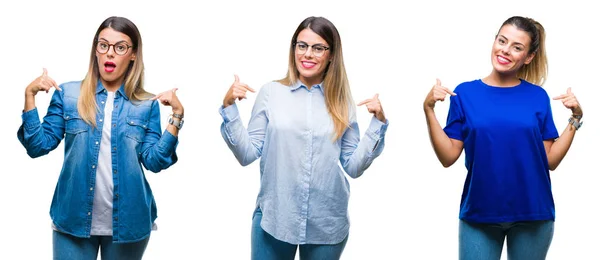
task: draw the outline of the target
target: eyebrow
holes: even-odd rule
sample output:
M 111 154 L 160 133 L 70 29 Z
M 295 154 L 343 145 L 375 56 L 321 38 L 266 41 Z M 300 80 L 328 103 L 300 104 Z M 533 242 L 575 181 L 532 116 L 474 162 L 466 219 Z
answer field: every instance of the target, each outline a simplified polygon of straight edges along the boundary
M 129 44 L 126 40 L 122 40 L 115 43 L 116 44 L 123 43 L 123 42 L 127 44 Z M 104 38 L 99 38 L 99 42 L 101 40 L 109 43 L 111 42 Z
M 525 46 L 525 45 L 519 42 L 514 42 L 514 44 L 523 46 L 524 48 Z M 508 38 L 504 36 L 499 34 L 498 37 L 502 37 L 504 40 L 508 40 Z
M 322 46 L 327 47 L 327 45 L 322 43 L 317 43 L 312 46 Z M 298 41 L 295 43 L 302 43 L 308 45 L 309 45 L 309 44 L 303 41 Z

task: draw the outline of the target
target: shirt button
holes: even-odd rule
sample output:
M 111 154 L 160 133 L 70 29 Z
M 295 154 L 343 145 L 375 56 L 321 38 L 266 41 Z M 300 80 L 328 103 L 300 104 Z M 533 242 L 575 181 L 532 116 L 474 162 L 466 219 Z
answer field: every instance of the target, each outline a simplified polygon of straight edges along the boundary
M 101 100 L 101 104 L 104 104 L 106 102 L 102 101 Z
M 119 196 L 119 194 L 115 194 L 115 197 L 118 198 Z
M 116 127 L 116 124 L 113 124 L 113 127 Z
M 99 119 L 100 122 L 103 122 L 103 119 Z
M 96 166 L 94 165 L 92 165 L 92 167 L 94 170 Z
M 88 212 L 88 216 L 91 215 L 91 212 Z
M 117 150 L 117 147 L 113 147 L 113 150 Z
M 69 119 L 71 117 L 67 116 L 66 115 L 66 119 Z
M 114 220 L 117 221 L 118 221 L 118 217 L 114 217 Z
M 115 108 L 119 107 L 117 106 L 119 105 L 115 105 Z
M 113 170 L 113 173 L 116 174 L 117 172 L 117 170 Z
M 90 187 L 90 191 L 94 190 L 93 189 L 93 187 Z

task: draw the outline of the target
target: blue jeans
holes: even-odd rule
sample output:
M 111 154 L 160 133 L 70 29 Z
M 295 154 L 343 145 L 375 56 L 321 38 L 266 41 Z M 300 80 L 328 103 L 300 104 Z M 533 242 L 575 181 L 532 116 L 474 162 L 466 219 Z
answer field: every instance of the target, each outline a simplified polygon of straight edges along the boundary
M 472 223 L 460 219 L 459 228 L 459 260 L 499 260 L 501 257 L 505 236 L 507 241 L 507 251 L 509 260 L 544 260 L 549 249 L 552 240 L 554 229 L 554 221 L 550 220 L 544 221 L 533 221 L 502 223 L 494 224 Z
M 106 260 L 129 260 L 142 259 L 145 250 L 149 240 L 149 237 L 137 242 L 127 243 L 112 243 L 112 236 L 92 236 L 89 238 L 81 238 L 57 231 L 53 231 L 53 260 L 69 260 L 73 259 L 82 260 L 96 260 L 100 248 L 101 252 L 101 259 Z
M 252 225 L 251 240 L 251 260 L 294 260 L 298 246 L 300 249 L 300 260 L 319 260 L 324 259 L 331 260 L 340 259 L 343 250 L 344 250 L 348 237 L 338 244 L 328 245 L 310 244 L 296 245 L 278 240 L 263 230 L 260 225 L 262 217 L 262 213 L 259 208 L 254 213 Z

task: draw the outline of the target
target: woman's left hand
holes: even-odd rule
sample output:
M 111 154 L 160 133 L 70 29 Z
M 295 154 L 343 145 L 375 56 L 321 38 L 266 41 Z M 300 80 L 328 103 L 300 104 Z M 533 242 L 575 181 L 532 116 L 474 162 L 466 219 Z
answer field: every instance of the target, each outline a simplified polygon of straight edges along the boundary
M 163 92 L 159 94 L 152 98 L 152 100 L 159 100 L 159 102 L 166 106 L 171 106 L 172 108 L 172 112 L 175 114 L 183 115 L 184 111 L 184 109 L 181 103 L 176 94 L 177 89 L 179 88 L 173 88 L 173 89 Z
M 553 100 L 560 100 L 566 108 L 572 109 L 571 110 L 573 114 L 574 115 L 583 116 L 583 112 L 581 107 L 580 104 L 575 96 L 571 91 L 571 90 L 570 86 L 567 90 L 567 93 L 553 98 Z
M 371 99 L 367 99 L 357 104 L 357 106 L 366 105 L 368 112 L 374 114 L 375 117 L 382 122 L 386 123 L 386 120 L 381 103 L 378 97 L 378 94 L 374 94 L 376 95 Z

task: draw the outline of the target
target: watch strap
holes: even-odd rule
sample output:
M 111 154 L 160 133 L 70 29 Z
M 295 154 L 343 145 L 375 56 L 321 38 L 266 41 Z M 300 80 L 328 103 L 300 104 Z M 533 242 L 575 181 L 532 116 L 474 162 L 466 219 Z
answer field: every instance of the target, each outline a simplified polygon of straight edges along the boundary
M 182 119 L 175 120 L 173 116 L 170 116 L 168 120 L 168 122 L 169 124 L 175 126 L 179 131 L 182 128 L 184 120 Z
M 569 124 L 573 125 L 573 128 L 574 126 L 575 130 L 577 130 L 582 126 L 583 122 L 581 122 L 577 120 L 576 121 L 574 117 L 570 117 L 568 122 L 569 122 Z

